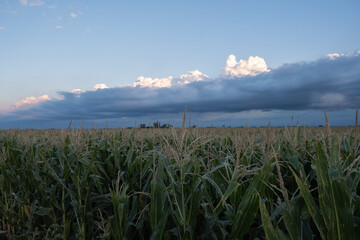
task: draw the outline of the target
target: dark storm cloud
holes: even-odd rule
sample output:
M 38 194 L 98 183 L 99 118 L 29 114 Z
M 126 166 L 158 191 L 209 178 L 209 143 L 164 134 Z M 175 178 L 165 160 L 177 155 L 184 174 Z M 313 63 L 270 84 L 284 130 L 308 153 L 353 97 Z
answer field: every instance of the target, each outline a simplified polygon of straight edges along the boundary
M 44 102 L 27 109 L 17 109 L 2 118 L 6 121 L 19 119 L 46 120 L 93 119 L 109 119 L 113 118 L 146 116 L 152 114 L 169 114 L 182 112 L 186 104 L 190 111 L 195 113 L 216 112 L 238 112 L 257 109 L 262 110 L 302 110 L 325 109 L 332 110 L 357 108 L 360 104 L 360 54 L 344 56 L 333 59 L 324 58 L 313 62 L 288 64 L 260 75 L 229 79 L 224 78 L 195 82 L 186 85 L 155 89 L 134 87 L 111 88 L 85 92 L 79 95 L 67 92 L 61 92 L 63 99 Z

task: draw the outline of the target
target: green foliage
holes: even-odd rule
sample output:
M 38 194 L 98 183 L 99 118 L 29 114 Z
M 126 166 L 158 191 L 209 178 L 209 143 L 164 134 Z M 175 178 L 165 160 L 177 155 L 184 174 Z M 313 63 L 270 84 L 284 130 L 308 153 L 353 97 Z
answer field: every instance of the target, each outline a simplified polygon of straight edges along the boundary
M 260 128 L 224 129 L 188 129 L 84 130 L 14 130 L 0 131 L 0 239 L 256 239 L 353 239 L 360 234 L 360 171 L 359 142 L 352 128 L 331 128 L 331 138 L 325 128 L 290 127 L 265 129 Z

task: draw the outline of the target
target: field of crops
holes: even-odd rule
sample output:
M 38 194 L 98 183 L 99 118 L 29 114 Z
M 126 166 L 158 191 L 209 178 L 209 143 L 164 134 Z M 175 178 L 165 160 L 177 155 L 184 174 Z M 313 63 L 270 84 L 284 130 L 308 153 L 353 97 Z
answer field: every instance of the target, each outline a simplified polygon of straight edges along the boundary
M 225 128 L 203 129 L 126 129 L 12 130 L 0 131 L 0 239 L 277 239 L 355 239 L 360 236 L 360 154 L 359 135 L 354 127 L 294 127 L 281 128 Z

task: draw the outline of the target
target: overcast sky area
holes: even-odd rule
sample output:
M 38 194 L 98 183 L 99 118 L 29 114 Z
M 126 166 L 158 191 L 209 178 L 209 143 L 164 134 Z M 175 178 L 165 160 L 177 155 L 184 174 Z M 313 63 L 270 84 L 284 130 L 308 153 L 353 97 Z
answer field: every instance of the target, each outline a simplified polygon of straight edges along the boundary
M 218 126 L 266 126 L 270 121 L 273 126 L 289 126 L 292 115 L 302 126 L 324 125 L 324 109 L 328 114 L 332 126 L 354 125 L 356 108 L 360 105 L 360 1 L 305 1 L 196 1 L 162 1 L 26 0 L 0 0 L 0 129 L 17 128 L 66 128 L 72 119 L 74 127 L 78 127 L 83 119 L 85 127 L 104 127 L 107 121 L 109 127 L 127 127 L 142 123 L 148 124 L 157 121 L 180 127 L 185 104 L 192 124 L 204 127 L 213 125 Z

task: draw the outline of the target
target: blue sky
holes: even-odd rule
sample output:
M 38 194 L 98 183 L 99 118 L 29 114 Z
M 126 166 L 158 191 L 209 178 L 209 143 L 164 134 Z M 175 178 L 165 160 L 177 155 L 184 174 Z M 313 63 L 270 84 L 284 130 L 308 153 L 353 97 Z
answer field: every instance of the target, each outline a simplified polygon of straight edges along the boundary
M 359 60 L 360 40 L 360 1 L 100 1 L 0 0 L 0 128 L 17 127 L 63 127 L 64 122 L 86 120 L 90 122 L 112 122 L 114 126 L 131 124 L 135 118 L 148 122 L 157 119 L 174 123 L 181 119 L 180 106 L 187 104 L 194 123 L 204 126 L 213 122 L 220 125 L 242 125 L 246 121 L 263 126 L 269 119 L 276 125 L 287 124 L 291 115 L 297 116 L 309 125 L 314 121 L 322 122 L 322 109 L 330 110 L 334 124 L 341 125 L 353 124 L 354 110 L 360 103 L 360 93 L 348 92 L 360 82 Z M 279 94 L 285 98 L 271 104 L 254 92 L 260 92 L 274 99 L 270 94 Z M 308 98 L 309 102 L 295 102 L 287 107 L 285 97 L 294 96 Z M 244 107 L 237 101 L 257 102 L 249 107 Z M 315 88 L 325 88 L 327 92 L 306 90 L 306 86 Z M 128 98 L 118 97 L 126 92 L 133 92 Z M 75 89 L 82 89 L 81 93 L 68 93 Z M 147 109 L 140 109 L 137 104 L 147 105 Z M 102 106 L 106 100 L 111 109 Z M 305 86 L 298 84 L 311 79 Z M 326 76 L 321 73 L 329 71 L 330 76 Z M 87 109 L 85 99 L 92 107 Z M 172 105 L 159 104 L 169 101 Z M 191 90 L 196 93 L 186 96 Z M 155 111 L 159 106 L 164 110 Z M 350 71 L 350 80 L 346 81 Z M 58 114 L 52 114 L 55 108 Z M 291 89 L 292 95 L 287 94 Z

